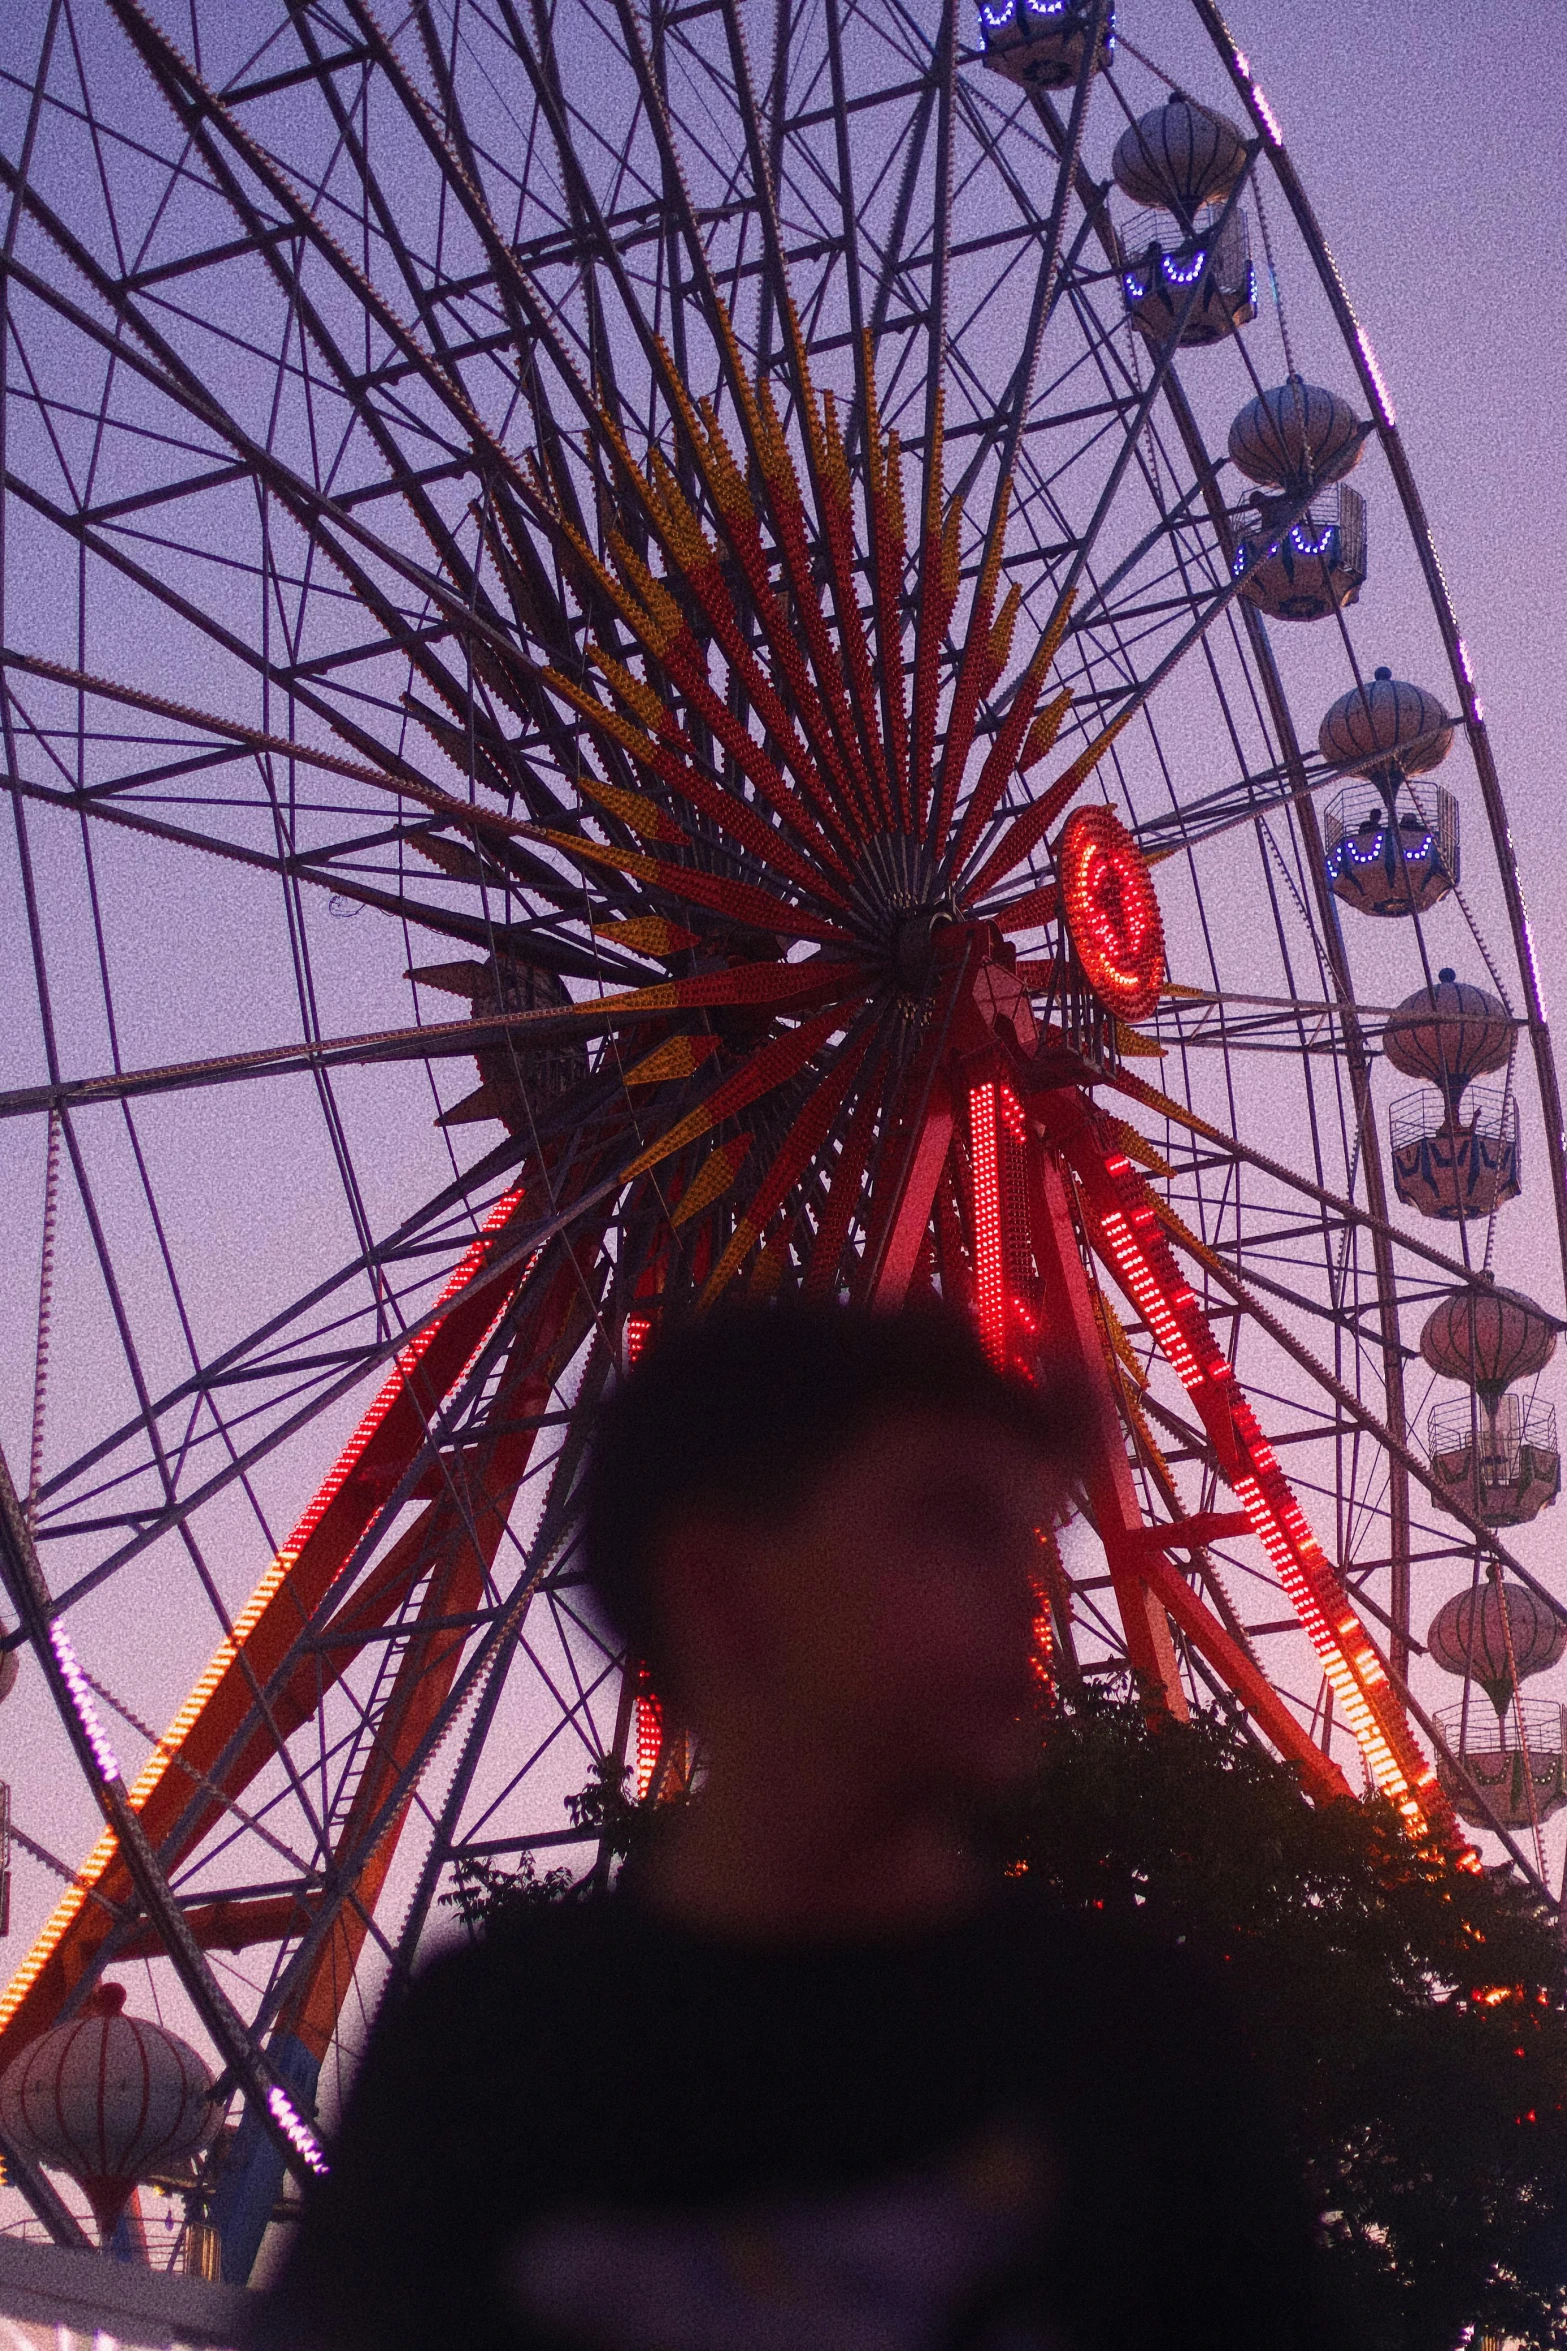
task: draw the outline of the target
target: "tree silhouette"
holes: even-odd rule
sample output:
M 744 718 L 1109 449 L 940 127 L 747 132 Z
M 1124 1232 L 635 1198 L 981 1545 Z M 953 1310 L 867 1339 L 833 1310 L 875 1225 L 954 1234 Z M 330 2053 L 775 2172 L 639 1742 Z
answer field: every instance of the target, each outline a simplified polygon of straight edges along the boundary
M 1185 1946 L 1225 1975 L 1239 2023 L 1268 2074 L 1316 2201 L 1343 2317 L 1342 2340 L 1375 2351 L 1452 2351 L 1469 2329 L 1539 2347 L 1567 2344 L 1567 2004 L 1556 1918 L 1523 1886 L 1412 1845 L 1394 1808 L 1382 1799 L 1309 1807 L 1291 1774 L 1216 1713 L 1174 1724 L 1126 1689 L 1088 1686 L 1049 1716 L 1038 1767 L 1001 1824 L 1000 1861 L 1056 1906 L 1121 1914 L 1151 1938 Z
M 1393 1807 L 1381 1799 L 1311 1807 L 1290 1771 L 1258 1750 L 1240 1727 L 1210 1711 L 1176 1724 L 1127 1686 L 1090 1682 L 1045 1715 L 1038 1766 L 982 1840 L 999 1876 L 1026 1879 L 1045 1907 L 1116 1915 L 1156 1946 L 1180 1945 L 1225 1977 L 1238 2026 L 1264 2069 L 1317 2207 L 1339 2319 L 1333 2351 L 1453 2351 L 1471 2335 L 1506 2337 L 1530 2351 L 1567 2351 L 1567 1989 L 1555 1916 L 1515 1880 L 1413 1845 Z M 540 1878 L 528 1856 L 515 1874 L 476 1864 L 448 1897 L 474 1933 L 491 1932 L 542 1902 L 595 1898 L 610 1881 L 604 1869 L 574 1883 L 560 1870 Z M 609 1765 L 568 1805 L 576 1825 L 601 1832 L 615 1857 L 633 1855 L 662 1808 L 637 1804 Z

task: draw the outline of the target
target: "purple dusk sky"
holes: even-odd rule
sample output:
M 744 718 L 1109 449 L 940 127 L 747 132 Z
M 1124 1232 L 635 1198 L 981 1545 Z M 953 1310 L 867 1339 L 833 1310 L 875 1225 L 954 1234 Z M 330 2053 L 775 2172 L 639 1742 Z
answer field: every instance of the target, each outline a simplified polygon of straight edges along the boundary
M 1508 803 L 1560 1059 L 1567 1068 L 1567 891 L 1559 880 L 1563 751 L 1557 706 L 1567 700 L 1567 663 L 1556 583 L 1567 535 L 1562 466 L 1564 399 L 1556 339 L 1567 278 L 1567 95 L 1532 10 L 1412 0 L 1350 10 L 1341 0 L 1235 0 L 1232 23 L 1272 104 L 1390 389 L 1479 679 Z M 217 1223 L 241 1230 L 233 1200 L 243 1194 L 254 1255 L 274 1268 L 315 1240 L 284 1163 L 288 1140 L 270 1125 L 276 1088 L 229 1094 L 230 1192 L 214 1204 Z M 181 1014 L 183 1052 L 216 1054 L 245 1029 L 254 977 L 242 955 L 194 938 L 193 901 L 149 944 L 147 969 Z M 0 1305 L 10 1322 L 0 1353 L 0 1433 L 14 1469 L 26 1465 L 42 1130 L 0 1139 L 0 1184 L 25 1201 L 23 1249 L 0 1277 Z M 383 943 L 369 922 L 324 925 L 319 955 L 337 991 L 323 1026 L 340 1034 L 406 1018 L 400 956 L 371 958 Z M 1369 666 L 1416 616 L 1429 646 L 1430 616 L 1403 613 L 1390 550 L 1401 535 L 1381 463 L 1365 468 L 1372 505 L 1372 572 L 1353 630 Z M 1563 1292 L 1539 1162 L 1498 1242 L 1498 1272 L 1560 1311 Z M 1174 66 L 1189 58 L 1203 94 L 1222 96 L 1216 64 L 1183 0 L 1127 0 L 1120 17 L 1128 38 Z M 39 1075 L 11 882 L 0 875 L 0 968 L 21 987 L 6 1060 L 24 1083 Z M 406 1124 L 386 1120 L 386 1161 L 400 1181 L 427 1164 L 432 1190 L 442 1171 L 424 1082 L 408 1075 Z M 171 1694 L 160 1685 L 164 1632 L 150 1606 L 132 1638 L 125 1687 L 161 1723 Z M 74 1782 L 55 1810 L 48 1787 L 25 1786 L 27 1820 L 75 1860 L 87 1799 Z M 0 1773 L 24 1794 L 27 1727 L 38 1722 L 36 1686 L 0 1716 Z M 1477 799 L 1464 801 L 1465 840 L 1480 902 L 1494 905 Z M 1549 1575 L 1566 1517 L 1530 1530 L 1530 1564 Z M 54 1885 L 34 1875 L 19 1911 L 28 1930 Z M 1315 654 L 1285 629 L 1280 657 L 1309 674 Z M 1108 167 L 1106 123 L 1096 116 L 1089 156 L 1096 173 Z M 1299 717 L 1313 735 L 1322 704 L 1304 690 Z M 37 0 L 23 1 L 29 48 L 44 12 Z M 1451 682 L 1436 669 L 1424 681 L 1451 705 Z M 1331 382 L 1349 390 L 1348 362 L 1340 348 Z M 1319 336 L 1307 372 L 1328 365 Z M 20 1959 L 20 1934 L 0 1953 Z M 67 1314 L 60 1360 L 70 1363 Z
M 1567 642 L 1553 585 L 1561 559 L 1567 504 L 1560 454 L 1567 414 L 1557 336 L 1567 275 L 1567 99 L 1560 78 L 1540 71 L 1525 12 L 1513 5 L 1478 9 L 1408 0 L 1351 11 L 1329 0 L 1240 0 L 1229 21 L 1255 63 L 1386 376 L 1475 664 L 1507 796 L 1552 1017 L 1567 1018 L 1567 904 L 1559 881 L 1562 748 L 1555 713 L 1567 692 Z

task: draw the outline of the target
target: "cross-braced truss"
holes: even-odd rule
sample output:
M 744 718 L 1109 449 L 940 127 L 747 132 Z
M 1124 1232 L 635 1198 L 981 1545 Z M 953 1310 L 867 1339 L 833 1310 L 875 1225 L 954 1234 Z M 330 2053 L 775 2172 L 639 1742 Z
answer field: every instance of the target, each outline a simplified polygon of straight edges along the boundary
M 1131 52 L 1102 73 L 1107 6 L 1056 94 L 992 72 L 962 7 L 887 0 L 415 3 L 395 22 L 360 0 L 243 10 L 38 2 L 5 88 L 5 750 L 14 820 L 17 978 L 39 1010 L 0 1108 L 24 1196 L 51 1170 L 33 1461 L 4 1522 L 12 1605 L 107 1822 L 0 1997 L 0 2056 L 78 2007 L 105 1966 L 175 1975 L 244 2102 L 203 2183 L 240 2277 L 383 1983 L 412 1965 L 454 1861 L 549 1852 L 602 1867 L 561 1799 L 636 1752 L 637 1697 L 580 1596 L 572 1495 L 596 1396 L 657 1322 L 727 1295 L 959 1299 L 1024 1377 L 1066 1349 L 1094 1401 L 1077 1530 L 1045 1562 L 1055 1671 L 1140 1670 L 1179 1708 L 1218 1695 L 1326 1799 L 1367 1777 L 1435 1831 L 1450 1824 L 1411 1661 L 1411 1575 L 1503 1557 L 1495 1532 L 1433 1485 L 1405 1391 L 1410 1315 L 1490 1268 L 1492 1229 L 1422 1227 L 1388 1200 L 1373 1063 L 1386 1016 L 1456 937 L 1485 962 L 1527 1045 L 1507 1077 L 1541 1140 L 1539 1185 L 1567 1215 L 1555 1087 L 1493 762 L 1389 403 L 1250 68 L 1205 0 L 1169 26 L 1169 71 Z M 1311 634 L 1303 720 L 1236 553 L 1239 491 L 1221 456 L 1229 415 L 1281 371 L 1274 319 L 1188 351 L 1201 282 L 1177 288 L 1163 341 L 1130 325 L 1107 148 L 1174 75 L 1242 122 L 1247 160 L 1218 225 L 1254 209 L 1319 367 L 1359 401 L 1383 471 L 1378 527 L 1408 529 L 1478 779 L 1465 882 L 1437 914 L 1355 930 L 1331 891 L 1303 731 L 1362 668 L 1343 612 Z M 1074 892 L 1073 840 L 1112 877 Z

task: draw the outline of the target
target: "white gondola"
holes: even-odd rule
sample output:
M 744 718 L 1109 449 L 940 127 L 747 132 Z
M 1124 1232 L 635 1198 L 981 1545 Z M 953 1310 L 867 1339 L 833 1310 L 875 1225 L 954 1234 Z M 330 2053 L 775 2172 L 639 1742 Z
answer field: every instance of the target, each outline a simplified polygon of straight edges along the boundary
M 1456 797 L 1441 787 L 1426 785 L 1415 794 L 1400 788 L 1389 798 L 1372 785 L 1362 784 L 1338 796 L 1322 813 L 1326 878 L 1336 897 L 1359 912 L 1382 918 L 1398 918 L 1426 912 L 1447 896 L 1460 879 L 1459 818 Z
M 1357 600 L 1367 575 L 1367 530 L 1365 502 L 1354 489 L 1342 483 L 1330 486 L 1299 512 L 1299 494 L 1257 499 L 1258 522 L 1236 540 L 1231 575 L 1244 581 L 1243 594 L 1270 617 L 1298 622 L 1326 618 Z
M 1489 1527 L 1511 1527 L 1527 1523 L 1556 1501 L 1562 1483 L 1554 1408 L 1507 1393 L 1499 1399 L 1493 1412 L 1483 1400 L 1452 1399 L 1434 1408 L 1428 1420 L 1427 1442 L 1433 1474 L 1443 1492 L 1461 1501 Z
M 1246 214 L 1238 207 L 1224 217 L 1220 205 L 1203 209 L 1188 228 L 1165 212 L 1146 210 L 1121 227 L 1122 287 L 1130 319 L 1153 344 L 1165 343 L 1181 322 L 1176 338 L 1181 346 L 1197 347 L 1223 340 L 1256 315 L 1256 286 Z

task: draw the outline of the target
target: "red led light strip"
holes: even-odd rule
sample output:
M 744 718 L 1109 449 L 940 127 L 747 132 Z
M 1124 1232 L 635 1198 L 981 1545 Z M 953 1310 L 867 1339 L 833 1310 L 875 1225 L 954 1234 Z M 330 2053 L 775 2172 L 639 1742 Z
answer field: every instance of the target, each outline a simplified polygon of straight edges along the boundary
M 1108 807 L 1087 807 L 1074 812 L 1063 832 L 1060 861 L 1068 928 L 1089 983 L 1111 1011 L 1126 1020 L 1143 1019 L 1157 1007 L 1165 973 L 1163 933 L 1157 899 L 1146 863 L 1131 836 Z
M 1016 1285 L 1020 1279 L 1025 1290 L 1031 1285 L 1009 1245 L 1021 1238 L 1026 1242 L 1028 1215 L 1022 1158 L 1030 1141 L 1027 1118 L 1015 1091 L 1003 1082 L 995 1088 L 998 1119 L 997 1152 L 1002 1277 L 1004 1286 L 1004 1335 L 1037 1342 L 1040 1328 L 1034 1297 L 1022 1295 Z M 1036 1384 L 1037 1374 L 1030 1345 L 1011 1352 L 1009 1369 L 1028 1384 Z
M 489 1238 L 508 1218 L 522 1197 L 525 1187 L 516 1187 L 501 1197 L 438 1297 L 433 1318 L 397 1356 L 394 1369 L 290 1537 L 278 1559 L 291 1561 L 300 1551 L 362 1455 L 374 1432 L 406 1386 L 409 1378 L 440 1329 L 439 1310 L 452 1302 L 484 1266 Z M 493 1325 L 482 1334 L 468 1360 L 472 1363 Z M 531 1270 L 537 1255 L 524 1267 L 524 1279 Z M 256 1604 L 254 1594 L 247 1615 Z
M 630 1314 L 625 1320 L 623 1338 L 625 1368 L 629 1370 L 634 1367 L 644 1350 L 652 1331 L 652 1317 L 642 1314 Z
M 1031 1668 L 1034 1680 L 1045 1692 L 1053 1694 L 1054 1680 L 1055 1640 L 1046 1578 L 1040 1576 L 1034 1580 L 1033 1591 L 1035 1610 L 1032 1627 Z
M 663 1715 L 660 1703 L 650 1692 L 636 1698 L 634 1712 L 635 1791 L 638 1801 L 644 1800 L 649 1792 L 663 1742 Z
M 1378 1789 L 1392 1799 L 1415 1830 L 1449 1814 L 1433 1770 L 1412 1736 L 1366 1633 L 1235 1380 L 1189 1284 L 1183 1280 L 1145 1188 L 1128 1158 L 1114 1151 L 1101 1157 L 1090 1149 L 1072 1154 L 1095 1209 L 1099 1238 L 1109 1260 L 1194 1402 L 1234 1491 L 1305 1629 Z
M 989 1080 L 970 1089 L 969 1114 L 972 1172 L 974 1267 L 976 1314 L 981 1340 L 993 1364 L 1003 1367 L 1006 1354 L 1006 1316 L 998 1148 L 998 1087 Z

